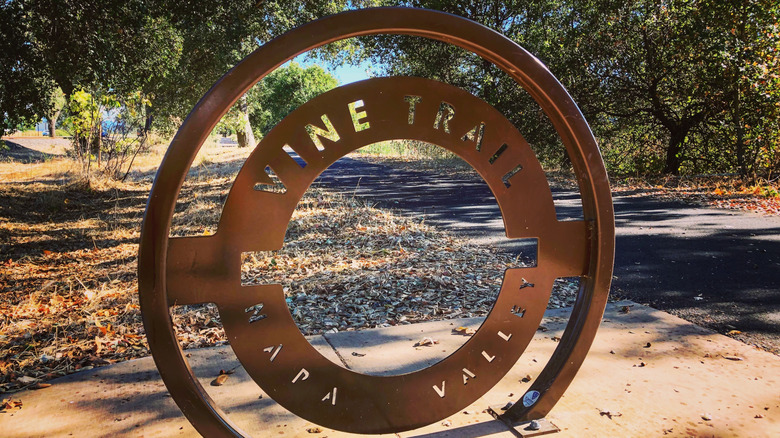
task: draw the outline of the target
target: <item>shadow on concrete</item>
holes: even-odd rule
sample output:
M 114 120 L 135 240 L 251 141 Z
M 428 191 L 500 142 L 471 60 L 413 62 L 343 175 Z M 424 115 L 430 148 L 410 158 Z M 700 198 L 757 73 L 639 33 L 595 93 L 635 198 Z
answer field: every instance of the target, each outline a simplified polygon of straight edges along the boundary
M 373 329 L 341 332 L 332 334 L 326 332 L 323 336 L 334 351 L 340 351 L 341 366 L 359 373 L 381 376 L 399 375 L 414 372 L 431 366 L 448 357 L 468 341 L 469 337 L 454 333 L 453 328 L 464 326 L 477 330 L 481 325 L 485 317 L 444 320 L 444 324 L 438 323 L 421 323 L 395 326 L 391 329 Z M 415 346 L 416 342 L 426 337 L 437 340 L 436 345 Z
M 692 436 L 745 434 L 757 430 L 770 431 L 777 423 L 768 418 L 752 419 L 754 411 L 771 417 L 777 403 L 770 395 L 775 382 L 774 357 L 671 316 L 631 302 L 622 302 L 609 306 L 595 343 L 577 379 L 552 414 L 554 423 L 564 429 L 561 436 L 583 436 L 597 433 L 606 436 L 631 436 L 639 429 L 645 434 L 656 435 L 667 429 Z M 47 390 L 19 393 L 26 406 L 12 418 L 0 418 L 6 437 L 59 436 L 80 432 L 85 436 L 171 436 L 178 433 L 193 437 L 194 432 L 168 395 L 151 360 L 147 358 L 82 372 L 58 379 Z M 287 436 L 308 436 L 310 424 L 280 407 L 255 385 L 243 368 L 238 367 L 223 386 L 210 386 L 209 382 L 223 369 L 231 369 L 239 364 L 227 346 L 189 351 L 190 361 L 196 376 L 209 394 L 237 425 L 253 436 L 269 436 L 283 433 Z M 547 311 L 543 324 L 550 332 L 537 333 L 529 351 L 499 385 L 468 409 L 475 415 L 453 414 L 447 426 L 436 423 L 430 427 L 397 435 L 418 438 L 507 436 L 507 426 L 478 413 L 482 408 L 495 403 L 495 396 L 516 399 L 530 383 L 519 383 L 519 377 L 528 374 L 536 376 L 557 344 L 551 337 L 561 335 L 569 309 Z M 620 399 L 621 418 L 609 419 L 599 416 L 599 408 Z M 699 418 L 700 412 L 717 412 L 711 424 Z M 725 360 L 725 354 L 745 357 L 740 361 Z M 398 341 L 405 335 L 388 334 L 385 339 Z M 626 313 L 619 310 L 625 306 L 633 309 Z M 341 348 L 341 354 L 350 352 L 349 348 Z M 393 333 L 398 327 L 384 330 Z
M 488 436 L 507 432 L 508 428 L 505 424 L 497 420 L 484 422 L 457 427 L 455 427 L 442 431 L 421 434 L 419 435 L 410 435 L 410 438 L 433 438 L 456 437 L 470 437 L 475 438 Z

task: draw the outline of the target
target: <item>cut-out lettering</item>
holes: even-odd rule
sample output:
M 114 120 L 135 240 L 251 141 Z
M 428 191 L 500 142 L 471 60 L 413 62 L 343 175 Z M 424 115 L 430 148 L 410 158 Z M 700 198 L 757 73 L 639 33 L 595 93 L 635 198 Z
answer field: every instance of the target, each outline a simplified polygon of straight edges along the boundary
M 264 306 L 263 302 L 249 307 L 245 309 L 245 313 L 251 313 L 248 321 L 250 324 L 264 319 L 268 317 L 268 314 L 262 314 L 261 312 Z
M 330 400 L 333 407 L 336 403 L 337 389 L 335 386 L 332 391 L 327 393 L 321 400 L 321 401 L 325 401 Z
M 469 379 L 472 378 L 476 378 L 476 375 L 469 370 L 465 368 L 462 369 L 463 373 L 463 384 L 465 385 L 467 384 Z
M 521 278 L 522 282 L 523 282 L 519 287 L 519 289 L 522 289 L 528 287 L 534 288 L 532 287 L 536 286 L 532 283 L 528 282 L 525 278 Z
M 297 382 L 299 380 L 304 381 L 308 379 L 310 375 L 310 373 L 304 368 L 302 368 L 292 381 L 293 384 Z
M 338 142 L 341 138 L 326 114 L 322 114 L 321 119 L 325 126 L 325 130 L 315 125 L 311 124 L 306 125 L 305 128 L 315 146 L 319 151 L 323 151 L 325 148 L 319 137 L 321 137 L 333 142 Z
M 508 147 L 508 146 L 505 142 L 489 159 L 489 163 L 492 164 L 505 152 Z
M 307 163 L 289 144 L 285 144 L 283 147 L 283 151 L 285 151 L 301 168 L 305 168 L 307 164 Z
M 475 148 L 477 151 L 481 151 L 482 142 L 484 135 L 485 125 L 484 121 L 477 126 L 474 127 L 461 138 L 462 141 L 475 141 Z
M 349 103 L 348 107 L 355 132 L 359 132 L 370 128 L 370 124 L 368 121 L 364 121 L 367 117 L 366 111 L 358 111 L 358 109 L 364 108 L 364 102 L 361 100 L 357 100 L 357 101 Z
M 497 335 L 506 341 L 509 341 L 512 336 L 512 334 L 511 333 L 507 335 L 508 334 L 504 334 L 502 331 L 498 331 Z
M 518 173 L 523 169 L 523 165 L 519 164 L 518 165 L 505 175 L 502 177 L 502 181 L 507 188 L 511 187 L 511 184 L 510 179 Z
M 514 305 L 511 310 L 511 313 L 521 318 L 525 316 L 526 309 L 518 305 Z
M 409 105 L 408 119 L 408 124 L 410 125 L 414 124 L 416 111 L 416 105 L 423 99 L 419 96 L 412 95 L 408 95 L 403 98 Z
M 253 186 L 254 190 L 282 194 L 286 193 L 286 188 L 279 178 L 269 166 L 265 166 L 264 173 L 259 174 L 260 180 Z
M 280 344 L 276 347 L 272 346 L 267 347 L 263 349 L 264 352 L 271 353 L 270 361 L 273 362 L 279 353 L 283 346 L 284 345 Z
M 495 356 L 490 356 L 486 351 L 482 351 L 482 355 L 488 362 L 492 362 L 494 360 Z
M 450 104 L 446 102 L 441 102 L 439 109 L 434 122 L 434 129 L 440 129 L 440 125 L 442 127 L 445 133 L 450 133 L 450 130 L 448 122 L 455 116 L 455 111 L 454 107 Z
M 438 395 L 442 398 L 446 397 L 445 396 L 445 381 L 442 381 L 441 388 L 435 385 L 433 385 L 433 388 Z

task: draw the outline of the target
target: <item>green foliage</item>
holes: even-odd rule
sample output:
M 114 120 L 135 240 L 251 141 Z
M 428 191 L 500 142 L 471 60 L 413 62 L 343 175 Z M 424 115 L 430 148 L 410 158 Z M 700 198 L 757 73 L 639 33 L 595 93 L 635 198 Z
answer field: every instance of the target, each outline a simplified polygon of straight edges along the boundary
M 223 117 L 215 128 L 217 132 L 229 135 L 239 132 L 244 132 L 247 121 L 249 117 L 246 112 L 241 110 L 241 103 L 239 102 L 232 107 Z
M 124 94 L 140 91 L 147 98 L 145 131 L 154 125 L 174 129 L 211 85 L 260 43 L 311 20 L 343 10 L 350 5 L 358 7 L 372 1 L 332 0 L 302 3 L 291 0 L 232 0 L 220 2 L 178 2 L 166 0 L 134 0 L 96 3 L 90 0 L 11 0 L 0 3 L 0 109 L 4 128 L 10 128 L 26 120 L 33 120 L 50 113 L 52 104 L 49 97 L 56 85 L 64 92 L 67 102 L 76 90 L 98 90 L 102 93 Z
M 779 3 L 769 0 L 746 2 L 733 0 L 700 2 L 639 0 L 618 3 L 611 0 L 472 1 L 416 0 L 400 4 L 442 10 L 475 20 L 501 32 L 539 57 L 568 89 L 585 114 L 599 140 L 610 171 L 620 174 L 738 172 L 747 175 L 769 175 L 780 171 L 780 82 Z M 465 51 L 427 39 L 404 36 L 385 36 L 360 39 L 357 59 L 372 58 L 387 65 L 385 73 L 422 76 L 446 81 L 474 93 L 502 111 L 520 130 L 548 168 L 567 163 L 554 130 L 537 105 L 524 93 L 518 93 L 517 86 L 504 72 Z
M 332 0 L 301 3 L 293 0 L 273 0 L 261 2 L 254 0 L 234 0 L 222 2 L 205 2 L 186 3 L 176 2 L 166 6 L 164 16 L 182 37 L 182 50 L 185 55 L 181 56 L 176 64 L 171 66 L 169 76 L 154 89 L 152 107 L 156 126 L 175 129 L 211 85 L 260 44 L 309 21 L 344 10 L 349 4 L 357 7 L 372 3 L 371 0 L 348 1 L 344 0 Z M 257 114 L 249 117 L 253 125 L 257 126 Z M 251 108 L 253 97 L 249 96 L 251 114 L 255 114 L 257 109 Z
M 83 90 L 78 90 L 71 95 L 69 107 L 70 113 L 68 119 L 68 123 L 71 128 L 75 136 L 87 136 L 91 130 L 102 122 L 102 100 Z
M 147 148 L 147 136 L 143 129 L 145 118 L 144 108 L 150 103 L 140 91 L 124 94 L 101 94 L 100 92 L 90 93 L 83 90 L 77 90 L 72 94 L 68 107 L 68 112 L 65 122 L 73 136 L 73 153 L 80 163 L 82 172 L 88 179 L 95 170 L 111 178 L 126 179 L 136 155 Z M 105 120 L 105 115 L 110 115 L 112 119 L 109 125 Z
M 179 2 L 167 0 L 135 0 L 96 3 L 90 0 L 8 0 L 0 4 L 0 129 L 7 130 L 45 118 L 55 121 L 64 100 L 75 107 L 63 109 L 76 138 L 93 137 L 87 158 L 103 152 L 99 135 L 89 134 L 103 114 L 92 117 L 93 105 L 123 113 L 147 135 L 152 128 L 174 131 L 211 84 L 260 44 L 303 23 L 349 8 L 392 4 L 437 9 L 467 17 L 503 33 L 537 55 L 566 86 L 593 127 L 611 171 L 619 174 L 672 173 L 733 173 L 768 178 L 780 171 L 780 4 L 775 0 L 736 1 L 576 0 L 478 0 L 454 2 L 445 0 L 326 0 L 310 2 L 287 0 L 230 0 L 222 2 Z M 442 80 L 467 90 L 498 108 L 518 127 L 548 168 L 568 164 L 557 135 L 541 109 L 503 71 L 454 46 L 400 34 L 336 42 L 317 52 L 337 63 L 371 58 L 386 66 L 384 73 L 421 76 Z M 249 122 L 265 132 L 301 103 L 337 84 L 326 73 L 292 64 L 267 77 L 228 114 L 220 128 L 246 134 Z M 80 90 L 88 90 L 95 102 L 88 103 Z
M 49 109 L 49 97 L 54 86 L 47 72 L 45 61 L 39 52 L 32 50 L 25 18 L 25 10 L 19 2 L 0 2 L 0 136 L 20 124 L 35 123 L 38 114 L 42 114 Z
M 459 159 L 455 154 L 443 148 L 433 144 L 425 142 L 413 140 L 395 140 L 376 143 L 358 149 L 358 153 L 373 154 L 384 156 L 420 159 L 451 160 Z
M 253 125 L 259 127 L 264 132 L 268 131 L 292 111 L 312 98 L 337 86 L 338 82 L 336 78 L 317 65 L 312 65 L 303 69 L 298 63 L 292 62 L 287 66 L 279 68 L 270 74 L 249 92 L 249 100 L 256 103 L 250 114 L 250 119 Z

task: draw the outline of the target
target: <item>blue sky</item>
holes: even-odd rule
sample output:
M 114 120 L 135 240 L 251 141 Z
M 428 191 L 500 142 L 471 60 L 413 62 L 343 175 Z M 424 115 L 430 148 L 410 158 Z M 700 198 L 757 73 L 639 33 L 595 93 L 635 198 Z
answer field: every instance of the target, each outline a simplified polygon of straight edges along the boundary
M 331 68 L 328 64 L 314 58 L 309 58 L 304 54 L 293 59 L 293 61 L 305 66 L 317 64 L 335 76 L 339 80 L 339 84 L 342 85 L 370 78 L 369 71 L 372 70 L 370 64 L 366 63 L 362 63 L 357 66 L 346 65 L 335 68 Z
M 357 66 L 345 65 L 332 70 L 326 67 L 326 69 L 332 73 L 339 81 L 341 85 L 366 79 L 370 77 L 367 72 L 370 66 L 364 64 Z

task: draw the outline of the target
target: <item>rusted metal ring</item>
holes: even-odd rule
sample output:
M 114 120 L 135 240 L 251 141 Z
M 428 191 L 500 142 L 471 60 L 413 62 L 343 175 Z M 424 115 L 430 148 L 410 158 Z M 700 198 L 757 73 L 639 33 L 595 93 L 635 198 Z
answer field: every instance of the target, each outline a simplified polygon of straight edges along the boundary
M 200 433 L 207 436 L 238 436 L 243 435 L 213 403 L 193 376 L 176 340 L 169 315 L 170 299 L 167 288 L 168 234 L 176 200 L 187 172 L 198 150 L 216 124 L 232 105 L 255 83 L 279 65 L 301 53 L 336 40 L 363 35 L 389 33 L 416 35 L 448 42 L 469 50 L 502 68 L 532 95 L 552 121 L 569 153 L 579 182 L 585 219 L 588 223 L 587 267 L 577 302 L 566 330 L 555 353 L 528 393 L 505 414 L 507 421 L 543 417 L 561 396 L 581 364 L 591 344 L 605 306 L 611 277 L 614 248 L 614 222 L 607 176 L 595 141 L 583 117 L 565 90 L 541 63 L 510 40 L 484 26 L 456 16 L 425 10 L 398 8 L 382 8 L 347 12 L 309 23 L 270 42 L 253 53 L 222 78 L 192 111 L 173 141 L 161 166 L 151 193 L 143 225 L 139 258 L 139 292 L 147 336 L 158 368 L 175 401 Z

